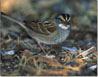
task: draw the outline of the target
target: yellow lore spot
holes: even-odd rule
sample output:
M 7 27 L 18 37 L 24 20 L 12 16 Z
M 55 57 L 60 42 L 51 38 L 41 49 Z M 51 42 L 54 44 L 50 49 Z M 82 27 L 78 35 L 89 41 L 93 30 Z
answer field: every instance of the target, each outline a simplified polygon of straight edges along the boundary
M 65 22 L 65 19 L 62 17 L 61 19 Z
M 67 21 L 69 22 L 70 21 L 70 17 Z

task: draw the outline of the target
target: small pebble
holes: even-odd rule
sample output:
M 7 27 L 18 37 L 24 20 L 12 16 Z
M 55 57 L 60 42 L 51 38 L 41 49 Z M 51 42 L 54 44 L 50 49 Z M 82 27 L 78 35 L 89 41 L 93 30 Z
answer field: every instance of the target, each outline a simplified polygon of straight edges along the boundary
M 14 55 L 15 53 L 15 51 L 13 50 L 11 50 L 4 53 L 7 55 Z

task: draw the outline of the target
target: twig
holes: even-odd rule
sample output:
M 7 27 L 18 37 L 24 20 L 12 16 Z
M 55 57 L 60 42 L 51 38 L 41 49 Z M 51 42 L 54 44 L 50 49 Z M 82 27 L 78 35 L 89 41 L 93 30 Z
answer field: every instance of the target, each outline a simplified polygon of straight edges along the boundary
M 41 44 L 39 43 L 41 42 L 37 42 L 40 47 L 45 55 L 47 54 L 45 50 Z
M 90 51 L 96 47 L 92 47 L 88 49 L 76 56 L 77 57 L 86 53 L 89 51 Z

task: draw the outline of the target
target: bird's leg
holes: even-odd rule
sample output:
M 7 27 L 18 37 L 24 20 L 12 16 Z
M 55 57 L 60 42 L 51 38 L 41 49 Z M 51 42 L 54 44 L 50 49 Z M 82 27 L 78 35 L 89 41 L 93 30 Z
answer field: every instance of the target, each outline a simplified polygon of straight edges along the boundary
M 40 43 L 41 42 L 37 42 L 41 49 L 45 55 L 47 54 L 44 48 L 43 47 Z

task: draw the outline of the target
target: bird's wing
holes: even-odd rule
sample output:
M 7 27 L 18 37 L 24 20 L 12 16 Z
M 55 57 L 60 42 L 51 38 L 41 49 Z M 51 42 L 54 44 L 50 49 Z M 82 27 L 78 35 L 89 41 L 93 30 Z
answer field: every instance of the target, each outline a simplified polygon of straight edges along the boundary
M 25 22 L 27 21 L 24 22 L 26 27 L 37 33 L 42 34 L 48 35 L 55 31 L 56 29 L 55 25 L 54 27 L 55 24 L 51 21 L 43 21 L 45 22 L 33 21 L 32 22 L 30 21 Z

